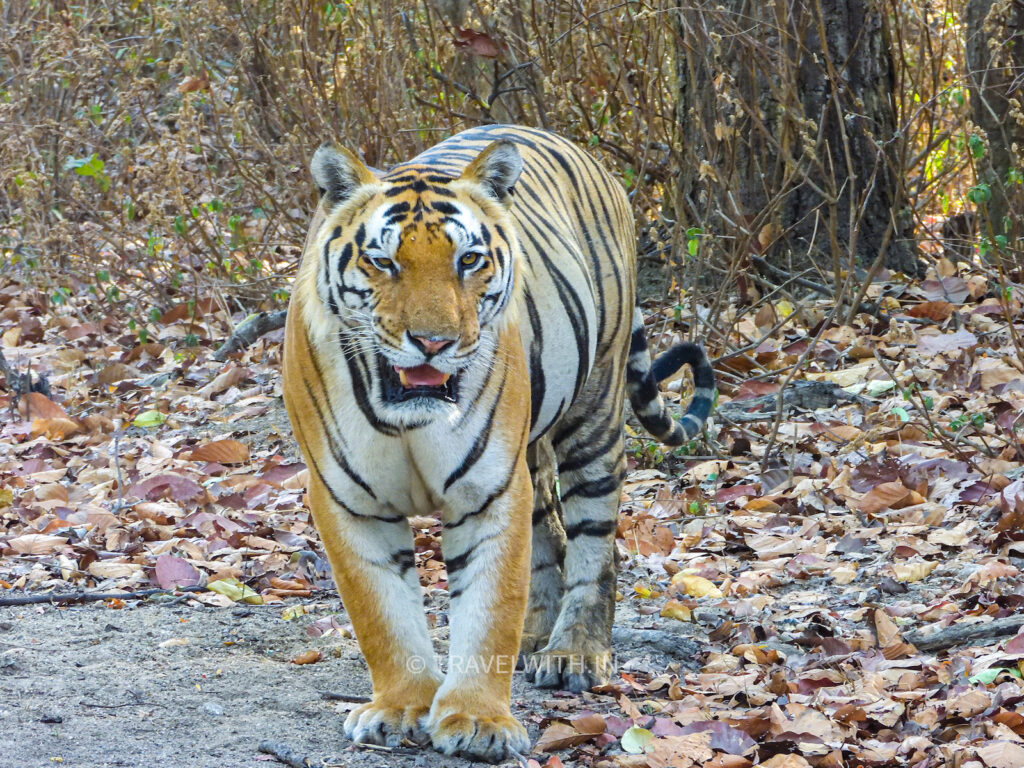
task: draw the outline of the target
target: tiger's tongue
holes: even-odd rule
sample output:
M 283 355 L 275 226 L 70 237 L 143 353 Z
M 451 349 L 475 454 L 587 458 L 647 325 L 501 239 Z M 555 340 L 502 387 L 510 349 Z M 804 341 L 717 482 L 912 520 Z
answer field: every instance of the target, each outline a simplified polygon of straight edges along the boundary
M 434 387 L 443 386 L 449 377 L 449 375 L 434 368 L 427 364 L 404 368 L 394 366 L 404 388 L 409 388 L 421 386 Z

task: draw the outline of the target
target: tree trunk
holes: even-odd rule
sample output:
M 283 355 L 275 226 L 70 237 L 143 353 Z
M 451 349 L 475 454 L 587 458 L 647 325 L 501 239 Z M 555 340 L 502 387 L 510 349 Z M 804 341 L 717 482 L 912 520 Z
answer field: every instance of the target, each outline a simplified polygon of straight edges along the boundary
M 700 0 L 678 8 L 678 119 L 684 154 L 678 191 L 683 207 L 694 220 L 725 222 L 722 233 L 750 252 L 762 252 L 775 263 L 791 266 L 810 263 L 839 272 L 855 261 L 868 266 L 884 250 L 884 265 L 908 273 L 918 272 L 911 218 L 905 207 L 903 176 L 898 161 L 893 62 L 882 8 L 870 0 L 723 0 L 713 3 Z
M 980 233 L 985 252 L 995 249 L 1012 257 L 1018 268 L 1024 267 L 1024 187 L 1021 176 L 1024 171 L 1024 17 L 1024 0 L 969 0 L 966 7 L 967 45 L 966 53 L 972 116 L 986 143 L 985 153 L 976 162 L 978 186 L 972 200 L 978 205 Z

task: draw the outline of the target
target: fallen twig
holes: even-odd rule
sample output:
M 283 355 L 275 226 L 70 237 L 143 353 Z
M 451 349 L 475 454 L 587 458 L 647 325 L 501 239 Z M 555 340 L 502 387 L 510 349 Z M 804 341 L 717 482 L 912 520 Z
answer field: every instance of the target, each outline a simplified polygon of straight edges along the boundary
M 179 587 L 172 589 L 152 589 L 135 592 L 109 593 L 76 592 L 21 595 L 16 597 L 0 597 L 0 607 L 47 603 L 55 605 L 116 599 L 125 600 L 141 600 L 157 594 L 171 594 L 179 592 L 195 592 L 204 591 L 206 587 L 193 586 L 189 587 Z
M 258 750 L 263 753 L 272 755 L 281 762 L 293 768 L 322 768 L 325 764 L 322 758 L 302 756 L 285 743 L 268 740 L 264 740 L 258 743 Z
M 321 699 L 328 700 L 339 701 L 351 703 L 369 703 L 372 698 L 360 695 L 355 695 L 329 691 L 324 691 L 320 693 Z

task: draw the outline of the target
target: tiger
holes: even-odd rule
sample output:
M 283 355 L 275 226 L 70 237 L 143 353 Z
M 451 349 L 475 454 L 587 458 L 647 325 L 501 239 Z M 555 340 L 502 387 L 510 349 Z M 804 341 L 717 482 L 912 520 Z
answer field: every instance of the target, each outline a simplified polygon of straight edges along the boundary
M 283 397 L 309 473 L 308 503 L 372 680 L 372 699 L 348 713 L 343 733 L 356 742 L 394 746 L 407 739 L 446 753 L 494 763 L 529 749 L 528 733 L 510 712 L 511 679 L 518 662 L 534 685 L 584 691 L 612 674 L 611 633 L 616 593 L 616 532 L 619 500 L 627 465 L 623 433 L 625 397 L 642 425 L 657 441 L 676 446 L 700 433 L 712 407 L 715 382 L 712 366 L 699 344 L 681 342 L 652 361 L 635 297 L 636 250 L 632 212 L 623 186 L 582 149 L 555 134 L 527 127 L 492 125 L 463 131 L 385 172 L 369 168 L 351 151 L 323 144 L 309 164 L 320 197 L 292 288 L 283 348 Z M 445 672 L 435 659 L 424 611 L 409 517 L 439 513 L 448 584 L 450 633 Z M 672 418 L 657 385 L 685 364 L 693 369 L 694 395 L 681 419 Z

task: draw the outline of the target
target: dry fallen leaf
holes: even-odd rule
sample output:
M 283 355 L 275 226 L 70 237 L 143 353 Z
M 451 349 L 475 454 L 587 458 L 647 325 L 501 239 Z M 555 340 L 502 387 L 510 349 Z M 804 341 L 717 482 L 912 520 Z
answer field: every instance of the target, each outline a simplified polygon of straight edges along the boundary
M 698 575 L 680 572 L 671 578 L 671 585 L 681 592 L 691 597 L 700 597 L 721 598 L 724 596 L 720 589 L 711 581 Z
M 244 444 L 234 439 L 223 439 L 199 445 L 191 451 L 189 457 L 193 461 L 212 462 L 222 464 L 239 464 L 249 461 L 250 455 L 249 448 Z
M 306 665 L 315 663 L 321 660 L 321 652 L 315 649 L 311 649 L 297 655 L 292 661 L 293 664 L 300 665 Z
M 922 562 L 900 563 L 895 563 L 892 567 L 894 576 L 897 581 L 910 583 L 920 581 L 925 578 L 938 566 L 938 562 L 932 561 L 920 561 Z

